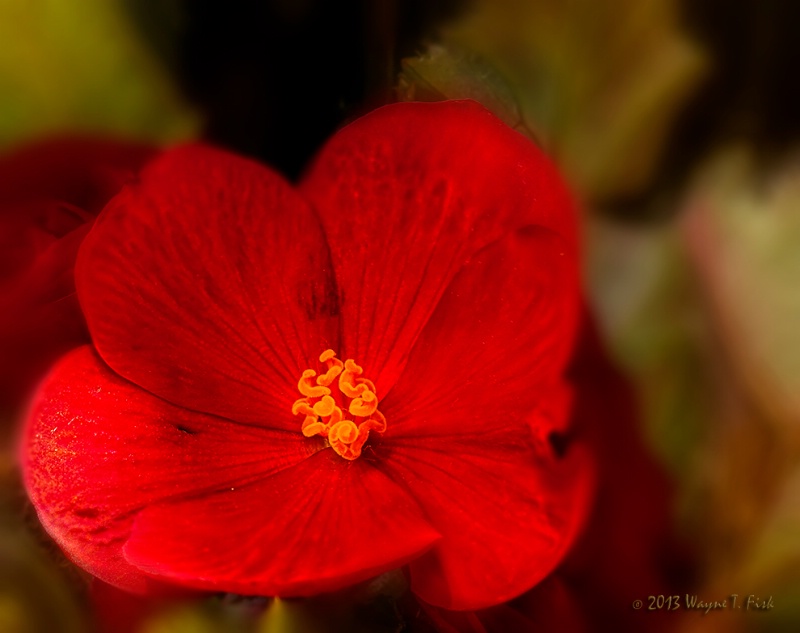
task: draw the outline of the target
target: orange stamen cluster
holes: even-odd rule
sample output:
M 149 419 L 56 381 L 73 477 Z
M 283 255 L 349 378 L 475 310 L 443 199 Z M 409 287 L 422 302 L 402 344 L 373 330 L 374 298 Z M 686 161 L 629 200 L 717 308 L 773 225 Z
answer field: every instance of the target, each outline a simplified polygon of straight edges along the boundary
M 306 438 L 318 435 L 327 438 L 329 444 L 343 459 L 354 460 L 359 457 L 371 430 L 382 433 L 386 430 L 386 418 L 377 410 L 378 402 L 375 385 L 369 380 L 360 376 L 364 370 L 351 359 L 342 362 L 333 350 L 329 349 L 320 354 L 319 361 L 327 364 L 327 370 L 319 376 L 313 369 L 305 369 L 298 383 L 298 389 L 303 396 L 292 405 L 292 414 L 305 416 L 301 429 Z M 332 386 L 338 377 L 338 393 L 332 393 Z

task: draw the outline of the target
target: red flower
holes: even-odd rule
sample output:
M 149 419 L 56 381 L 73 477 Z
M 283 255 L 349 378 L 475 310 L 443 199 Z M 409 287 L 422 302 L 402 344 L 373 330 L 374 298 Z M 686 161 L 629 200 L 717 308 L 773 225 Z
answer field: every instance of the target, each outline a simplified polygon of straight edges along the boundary
M 332 590 L 408 564 L 413 592 L 432 604 L 461 610 L 497 604 L 537 584 L 562 558 L 583 519 L 590 481 L 581 452 L 559 459 L 547 439 L 567 423 L 557 406 L 578 320 L 577 246 L 569 199 L 553 167 L 529 142 L 472 102 L 389 105 L 344 128 L 326 146 L 297 190 L 262 166 L 220 151 L 193 145 L 165 153 L 144 170 L 139 181 L 110 202 L 81 248 L 76 275 L 78 292 L 95 347 L 85 347 L 64 358 L 42 387 L 31 412 L 22 457 L 27 488 L 45 527 L 78 564 L 116 586 L 142 592 L 154 578 L 189 587 L 246 594 L 297 596 Z
M 75 138 L 51 140 L 24 147 L 0 159 L 0 360 L 0 409 L 14 409 L 51 363 L 69 349 L 90 341 L 76 297 L 72 273 L 79 245 L 102 207 L 153 152 L 150 148 L 103 140 Z

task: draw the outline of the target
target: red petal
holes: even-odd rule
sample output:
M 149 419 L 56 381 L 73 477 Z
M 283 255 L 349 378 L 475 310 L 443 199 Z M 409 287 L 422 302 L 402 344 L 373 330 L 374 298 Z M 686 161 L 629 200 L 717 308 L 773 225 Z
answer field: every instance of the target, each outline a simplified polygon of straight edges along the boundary
M 78 248 L 96 214 L 106 203 L 154 152 L 153 148 L 104 140 L 75 138 L 51 140 L 21 147 L 0 158 L 0 408 L 15 409 L 54 360 L 66 351 L 90 339 L 74 293 L 73 269 Z
M 90 630 L 95 633 L 140 633 L 155 628 L 151 621 L 167 611 L 174 611 L 186 606 L 188 602 L 206 598 L 198 592 L 165 585 L 158 588 L 164 591 L 144 595 L 132 593 L 125 591 L 94 578 L 88 588 L 92 626 Z
M 495 421 L 501 412 L 516 425 L 528 422 L 537 437 L 546 439 L 553 430 L 562 430 L 569 413 L 564 372 L 575 342 L 579 316 L 579 299 L 577 279 L 561 238 L 550 230 L 528 227 L 510 234 L 480 251 L 464 267 L 449 287 L 414 348 L 404 372 L 393 392 L 382 401 L 381 409 L 390 421 L 386 438 L 396 435 L 407 437 L 447 431 L 455 434 L 483 429 L 488 420 Z
M 671 613 L 632 610 L 629 606 L 647 588 L 647 595 L 671 595 L 682 589 L 675 584 L 691 575 L 691 561 L 674 534 L 674 497 L 672 484 L 645 441 L 634 386 L 613 363 L 591 318 L 587 318 L 579 346 L 570 368 L 570 373 L 576 386 L 575 433 L 589 442 L 597 461 L 598 477 L 602 483 L 585 530 L 564 565 L 564 573 L 575 580 L 581 592 L 580 600 L 588 611 L 617 631 L 665 631 L 675 624 Z
M 187 586 L 252 595 L 299 596 L 338 589 L 401 566 L 425 551 L 440 536 L 424 519 L 418 506 L 402 489 L 363 459 L 348 464 L 332 451 L 322 451 L 297 466 L 248 487 L 184 502 L 151 507 L 138 516 L 131 539 L 124 549 L 127 559 L 147 572 Z
M 434 605 L 457 610 L 478 609 L 496 605 L 522 593 L 546 577 L 561 560 L 574 540 L 586 514 L 591 488 L 591 471 L 586 453 L 575 451 L 565 460 L 542 456 L 535 459 L 521 436 L 512 437 L 507 433 L 488 431 L 449 443 L 446 449 L 424 440 L 409 441 L 387 452 L 387 472 L 399 481 L 416 497 L 431 523 L 442 535 L 442 541 L 410 566 L 412 589 L 420 598 Z
M 94 221 L 94 216 L 79 208 L 58 200 L 41 199 L 36 192 L 30 192 L 29 199 L 10 202 L 8 207 L 3 210 L 7 213 L 0 217 L 0 283 L 5 284 L 12 283 L 21 275 L 38 263 L 38 259 L 51 247 L 62 239 L 67 238 Z M 70 271 L 74 265 L 74 256 L 70 264 Z M 4 204 L 0 197 L 0 207 Z
M 73 268 L 78 249 L 90 226 L 85 224 L 50 245 L 28 270 L 0 288 L 0 390 L 0 406 L 13 409 L 22 402 L 56 359 L 74 347 L 90 342 L 84 318 L 77 301 L 74 287 Z
M 0 279 L 6 278 L 30 265 L 48 245 L 92 219 L 104 206 L 155 152 L 151 147 L 90 138 L 61 138 L 23 146 L 0 158 Z
M 520 437 L 511 438 L 501 433 L 488 432 L 452 442 L 446 451 L 422 440 L 387 451 L 387 472 L 402 483 L 417 499 L 431 523 L 443 536 L 442 541 L 410 566 L 412 589 L 420 598 L 434 605 L 457 610 L 486 608 L 508 600 L 534 586 L 556 567 L 572 543 L 585 517 L 591 489 L 591 471 L 585 452 L 575 452 L 565 460 L 542 456 L 535 460 Z
M 437 633 L 489 633 L 481 621 L 478 614 L 472 611 L 450 611 L 441 609 L 420 601 L 418 609 L 427 616 Z M 521 633 L 527 630 L 519 627 L 515 629 L 510 629 Z
M 298 395 L 296 383 L 304 369 L 318 365 L 318 354 L 337 343 L 338 297 L 322 232 L 310 209 L 281 177 L 253 162 L 211 148 L 189 146 L 166 153 L 147 167 L 138 186 L 127 188 L 108 205 L 82 247 L 76 273 L 79 297 L 95 344 L 102 358 L 120 375 L 178 405 L 238 420 L 298 430 L 290 409 Z
M 552 430 L 563 427 L 563 420 L 551 420 L 546 387 L 559 383 L 576 328 L 577 288 L 559 237 L 546 229 L 530 228 L 515 232 L 477 254 L 462 270 L 447 291 L 412 352 L 407 368 L 382 407 L 389 424 L 383 442 L 376 449 L 383 467 L 410 490 L 444 538 L 429 554 L 411 564 L 412 588 L 424 601 L 450 609 L 475 609 L 491 606 L 516 596 L 536 584 L 558 564 L 573 539 L 587 510 L 592 475 L 585 454 L 578 452 L 561 462 L 545 439 Z
M 30 265 L 37 255 L 53 241 L 62 237 L 92 219 L 104 206 L 155 152 L 151 147 L 97 139 L 77 138 L 62 138 L 24 146 L 0 158 L 0 279 L 6 278 Z
M 154 502 L 244 485 L 304 460 L 313 446 L 299 434 L 240 425 L 222 419 L 177 408 L 120 379 L 101 362 L 90 347 L 79 348 L 63 359 L 42 385 L 27 424 L 21 458 L 26 486 L 43 525 L 74 561 L 108 583 L 136 592 L 145 589 L 146 576 L 125 561 L 121 552 L 137 512 Z M 245 531 L 258 529 L 264 517 L 257 513 L 236 527 Z
M 580 602 L 570 587 L 558 575 L 552 575 L 526 594 L 515 601 L 475 612 L 450 611 L 434 607 L 423 602 L 418 604 L 431 619 L 439 633 L 550 633 L 556 631 L 560 633 L 587 633 L 590 629 L 583 616 Z
M 97 138 L 65 138 L 52 139 L 20 147 L 0 159 L 0 172 L 4 176 L 0 184 L 0 213 L 15 212 L 14 204 L 35 199 L 45 201 L 63 201 L 95 216 L 103 207 L 156 151 L 153 147 L 143 145 Z M 55 209 L 37 208 L 30 206 L 31 216 L 42 229 L 55 236 L 60 236 L 76 227 L 67 225 L 51 213 Z
M 589 633 L 598 629 L 589 625 L 585 608 L 585 602 L 572 586 L 557 573 L 550 576 L 532 590 L 511 603 L 510 607 L 530 620 L 529 631 L 535 632 L 544 631 L 557 631 L 561 633 Z M 488 630 L 500 633 L 515 629 L 503 625 L 504 613 L 498 608 L 481 613 L 482 620 L 486 622 Z
M 324 225 L 342 295 L 343 354 L 354 358 L 377 385 L 379 394 L 385 395 L 397 378 L 411 348 L 449 283 L 468 257 L 508 232 L 530 223 L 550 227 L 563 236 L 569 259 L 577 265 L 574 219 L 565 186 L 549 161 L 526 138 L 507 127 L 476 102 L 458 102 L 397 104 L 382 108 L 345 127 L 326 145 L 301 187 L 315 205 Z

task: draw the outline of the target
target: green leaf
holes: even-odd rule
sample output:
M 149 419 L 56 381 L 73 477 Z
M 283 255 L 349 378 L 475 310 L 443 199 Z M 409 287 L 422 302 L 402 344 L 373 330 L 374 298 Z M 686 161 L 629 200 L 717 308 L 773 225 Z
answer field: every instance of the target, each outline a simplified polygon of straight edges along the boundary
M 657 0 L 653 2 L 576 0 L 568 3 L 554 0 L 480 0 L 471 4 L 470 10 L 441 34 L 441 43 L 419 57 L 405 62 L 403 80 L 424 89 L 426 83 L 445 98 L 474 98 L 517 127 L 533 131 L 546 150 L 555 156 L 584 197 L 595 201 L 638 193 L 650 182 L 673 120 L 706 71 L 707 63 L 700 49 L 681 33 L 673 0 Z M 401 88 L 401 98 L 410 98 Z
M 632 226 L 597 217 L 587 217 L 585 224 L 586 263 L 585 269 L 589 298 L 616 358 L 629 372 L 639 391 L 644 423 L 653 448 L 675 476 L 686 482 L 693 476 L 692 465 L 696 448 L 706 428 L 708 386 L 698 341 L 697 323 L 702 319 L 698 299 L 693 290 L 689 265 L 681 247 L 681 238 L 676 226 Z
M 196 606 L 185 606 L 178 609 L 173 609 L 162 612 L 148 620 L 143 627 L 141 633 L 229 633 L 230 629 L 223 626 L 202 609 Z
M 275 598 L 267 608 L 258 625 L 258 633 L 321 633 L 330 629 L 322 628 L 307 612 L 307 602 L 300 600 L 284 600 Z
M 6 500 L 7 490 L 3 489 L 0 493 L 0 631 L 26 633 L 84 633 L 87 625 L 81 612 L 75 594 L 68 588 L 64 571 L 46 557 L 36 543 L 25 533 L 17 512 Z
M 470 99 L 479 102 L 510 126 L 534 137 L 534 133 L 525 126 L 515 96 L 506 82 L 487 61 L 469 50 L 452 45 L 434 45 L 419 57 L 402 59 L 402 70 L 399 80 L 399 98 L 404 101 L 434 101 L 452 99 Z
M 105 133 L 158 142 L 167 142 L 190 137 L 196 133 L 199 118 L 182 101 L 163 70 L 141 41 L 127 17 L 122 0 L 82 0 L 79 7 L 70 0 L 40 0 L 36 2 L 9 0 L 0 4 L 0 124 L 0 148 L 37 136 L 60 131 Z
M 800 157 L 795 156 L 766 175 L 757 170 L 754 157 L 742 146 L 721 151 L 700 174 L 688 198 L 684 223 L 685 236 L 711 306 L 717 333 L 722 339 L 735 372 L 762 409 L 769 412 L 784 436 L 796 449 L 800 449 L 800 296 L 798 289 L 800 265 Z

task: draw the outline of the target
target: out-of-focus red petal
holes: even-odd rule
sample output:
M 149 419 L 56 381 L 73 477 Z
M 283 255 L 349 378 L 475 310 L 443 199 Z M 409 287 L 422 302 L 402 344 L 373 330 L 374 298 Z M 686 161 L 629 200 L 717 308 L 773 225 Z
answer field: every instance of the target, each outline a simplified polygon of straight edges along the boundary
M 317 356 L 328 347 L 337 347 L 339 301 L 328 252 L 319 224 L 306 204 L 279 175 L 251 161 L 203 146 L 186 146 L 161 155 L 144 170 L 139 184 L 127 188 L 108 205 L 81 248 L 76 275 L 79 297 L 94 342 L 101 356 L 117 373 L 174 404 L 251 423 L 298 429 L 290 405 L 299 396 L 296 384 L 303 370 L 318 364 Z
M 109 140 L 86 138 L 57 138 L 20 147 L 8 154 L 0 157 L 0 280 L 30 264 L 36 256 L 54 240 L 62 237 L 96 216 L 103 207 L 157 150 L 148 146 Z
M 555 633 L 585 633 L 589 630 L 584 618 L 580 603 L 568 586 L 558 575 L 551 575 L 533 589 L 514 601 L 478 611 L 450 611 L 431 606 L 423 602 L 418 603 L 430 619 L 439 633 Z
M 485 245 L 522 226 L 532 224 L 551 228 L 562 236 L 568 260 L 577 267 L 575 228 L 570 199 L 554 167 L 534 145 L 473 101 L 395 104 L 376 110 L 339 131 L 324 148 L 300 187 L 318 210 L 331 246 L 331 253 L 342 293 L 343 347 L 341 354 L 355 358 L 377 385 L 379 394 L 385 395 L 396 380 L 415 341 L 449 283 L 467 259 Z
M 3 175 L 0 185 L 0 214 L 17 213 L 12 204 L 33 199 L 64 202 L 95 216 L 103 207 L 157 150 L 151 146 L 108 139 L 80 137 L 65 137 L 45 140 L 20 147 L 0 158 L 0 171 Z M 75 227 L 64 223 L 50 212 L 59 210 L 28 207 L 34 217 L 45 222 L 40 223 L 44 230 L 59 237 Z
M 146 596 L 125 591 L 94 578 L 89 585 L 89 599 L 91 603 L 92 629 L 93 633 L 142 633 L 148 630 L 148 620 L 162 612 L 179 608 L 191 601 L 196 601 L 201 596 L 201 592 L 168 585 L 153 586 Z
M 422 553 L 440 538 L 407 493 L 364 459 L 347 463 L 332 451 L 321 451 L 293 468 L 246 487 L 188 501 L 152 506 L 139 515 L 125 551 L 128 560 L 147 572 L 187 586 L 252 595 L 295 596 L 316 594 L 352 584 L 401 566 Z
M 432 606 L 422 602 L 418 605 L 430 621 L 435 631 L 439 633 L 489 633 L 481 621 L 477 613 L 473 611 L 450 611 Z M 524 632 L 525 628 L 512 629 L 512 630 Z
M 94 630 L 103 633 L 141 633 L 147 618 L 156 608 L 156 603 L 147 597 L 121 590 L 95 578 L 90 585 L 90 593 Z
M 96 576 L 113 585 L 133 591 L 143 591 L 148 583 L 145 575 L 125 560 L 121 553 L 137 513 L 154 502 L 237 488 L 299 463 L 322 445 L 307 441 L 299 434 L 236 424 L 223 419 L 172 406 L 118 377 L 103 364 L 91 347 L 81 347 L 61 360 L 41 387 L 27 422 L 20 455 L 26 487 L 43 525 L 73 560 Z M 254 501 L 249 513 L 231 528 L 244 533 L 258 530 L 270 517 L 269 510 Z
M 404 373 L 382 407 L 389 426 L 376 451 L 382 468 L 411 491 L 444 539 L 410 567 L 413 592 L 429 603 L 451 609 L 477 609 L 497 604 L 524 592 L 545 577 L 561 560 L 586 515 L 592 470 L 583 451 L 574 451 L 565 459 L 558 458 L 547 440 L 550 432 L 563 428 L 563 420 L 552 421 L 545 388 L 560 381 L 576 325 L 577 287 L 559 237 L 550 231 L 535 227 L 516 231 L 478 253 L 454 279 L 415 346 Z
M 555 631 L 559 633 L 587 633 L 592 630 L 587 619 L 582 599 L 563 578 L 557 571 L 530 591 L 511 602 L 508 607 L 526 618 L 531 624 L 528 630 L 532 633 Z M 501 610 L 490 609 L 481 613 L 481 620 L 487 623 L 488 630 L 493 633 L 503 633 L 514 629 L 503 625 L 505 615 Z
M 25 399 L 37 381 L 58 357 L 77 346 L 90 341 L 84 318 L 79 306 L 74 286 L 73 268 L 79 246 L 90 228 L 88 222 L 52 243 L 24 273 L 2 285 L 0 292 L 0 401 L 0 407 L 13 408 Z
M 156 152 L 152 147 L 99 139 L 66 138 L 45 141 L 21 147 L 0 158 L 0 408 L 15 409 L 48 366 L 64 352 L 90 339 L 74 293 L 73 269 L 78 248 L 95 216 L 124 183 L 132 179 L 142 164 Z
M 34 190 L 28 199 L 6 203 L 0 201 L 0 205 L 7 204 L 0 219 L 0 288 L 4 288 L 37 264 L 38 258 L 54 244 L 93 222 L 96 217 L 77 207 L 59 200 L 41 199 Z M 74 256 L 70 263 L 70 271 L 74 265 Z M 6 290 L 0 290 L 1 296 Z
M 672 488 L 666 474 L 648 450 L 642 435 L 636 396 L 633 386 L 611 360 L 591 318 L 587 319 L 569 374 L 575 384 L 574 432 L 591 446 L 598 464 L 598 477 L 601 482 L 593 509 L 583 533 L 565 562 L 562 573 L 576 590 L 585 609 L 596 620 L 617 631 L 669 631 L 675 626 L 674 614 L 666 611 L 654 612 L 638 611 L 628 606 L 636 599 L 644 600 L 647 595 L 670 595 L 691 588 L 688 553 L 676 539 L 673 529 Z

